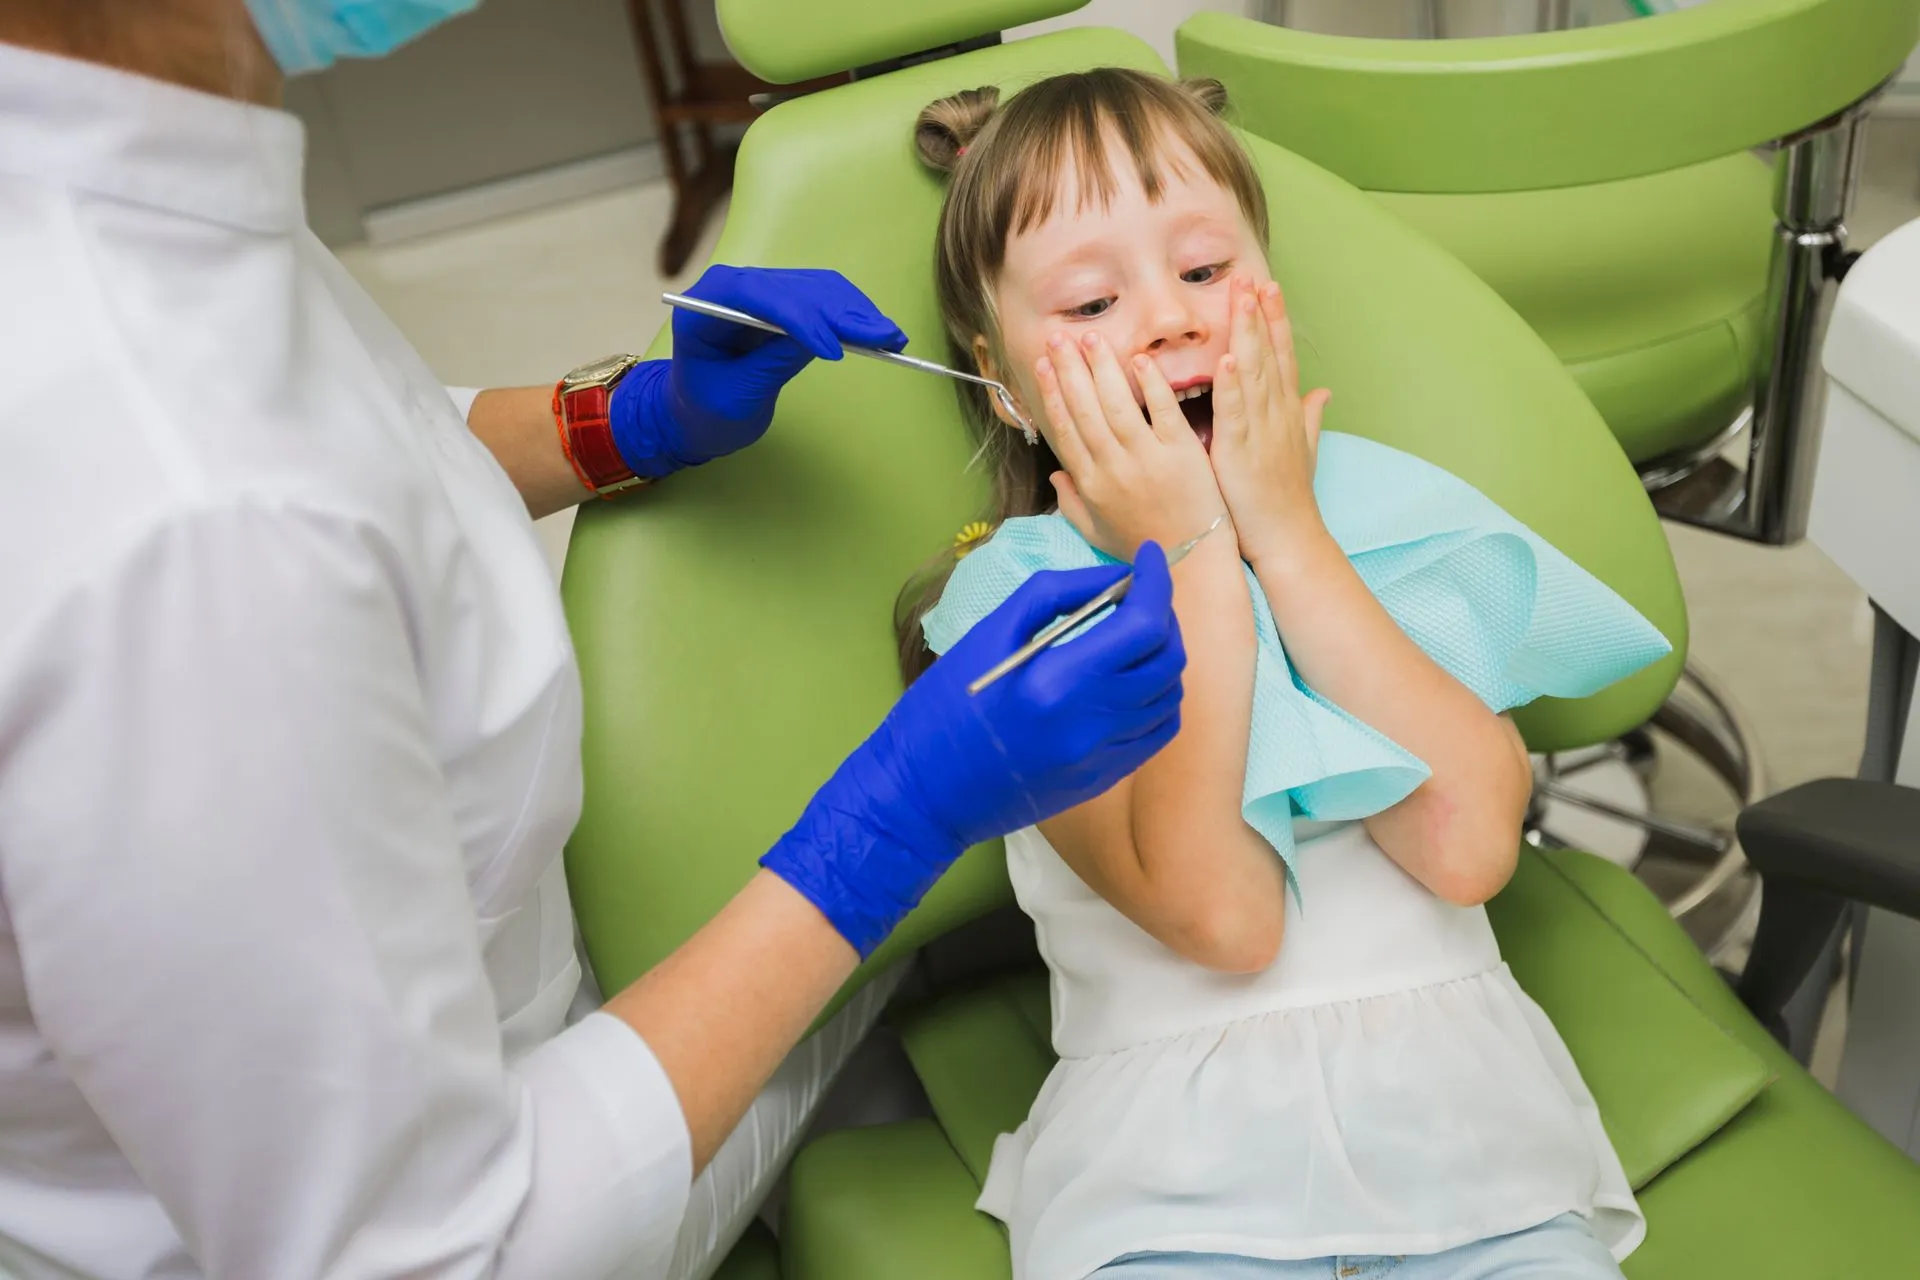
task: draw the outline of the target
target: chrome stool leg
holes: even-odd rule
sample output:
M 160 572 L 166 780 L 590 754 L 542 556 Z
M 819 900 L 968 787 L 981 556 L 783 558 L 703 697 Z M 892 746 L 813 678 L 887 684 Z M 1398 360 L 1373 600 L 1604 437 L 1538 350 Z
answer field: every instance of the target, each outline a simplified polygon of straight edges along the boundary
M 1751 722 L 1712 677 L 1690 662 L 1674 692 L 1646 729 L 1599 747 L 1540 759 L 1537 764 L 1535 799 L 1527 830 L 1528 842 L 1545 847 L 1584 847 L 1629 867 L 1654 889 L 1696 942 L 1717 963 L 1742 951 L 1759 888 L 1733 834 L 1732 817 L 1767 793 L 1768 783 Z M 1650 751 L 1653 741 L 1679 749 L 1705 769 L 1727 796 L 1725 819 L 1705 820 L 1660 813 L 1653 804 Z

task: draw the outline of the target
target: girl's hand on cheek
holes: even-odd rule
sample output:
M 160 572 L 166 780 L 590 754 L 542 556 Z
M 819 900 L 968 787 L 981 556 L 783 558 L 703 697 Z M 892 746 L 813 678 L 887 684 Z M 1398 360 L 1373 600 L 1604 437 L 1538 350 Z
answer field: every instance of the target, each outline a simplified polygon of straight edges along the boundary
M 1290 322 L 1278 284 L 1256 285 L 1237 277 L 1230 281 L 1230 344 L 1217 369 L 1213 396 L 1215 420 L 1211 463 L 1238 532 L 1242 557 L 1257 565 L 1263 556 L 1281 555 L 1307 537 L 1324 531 L 1312 487 L 1321 416 L 1331 393 L 1321 388 L 1301 397 Z
M 1148 406 L 1144 415 L 1112 348 L 1096 334 L 1077 342 L 1057 334 L 1035 370 L 1054 448 L 1066 470 L 1052 477 L 1062 512 L 1091 544 L 1117 559 L 1131 560 L 1141 542 L 1151 539 L 1171 547 L 1204 530 L 1226 507 L 1205 453 L 1158 368 L 1143 356 L 1135 358 L 1134 369 Z

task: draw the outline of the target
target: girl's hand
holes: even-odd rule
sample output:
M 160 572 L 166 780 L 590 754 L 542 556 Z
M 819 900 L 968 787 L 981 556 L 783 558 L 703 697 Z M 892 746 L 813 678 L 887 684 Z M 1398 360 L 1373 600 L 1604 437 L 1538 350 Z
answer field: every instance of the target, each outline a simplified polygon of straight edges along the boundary
M 1278 283 L 1256 284 L 1236 275 L 1230 282 L 1230 349 L 1219 362 L 1213 389 L 1214 427 L 1211 464 L 1238 533 L 1242 557 L 1257 567 L 1262 557 L 1280 554 L 1323 527 L 1312 487 L 1322 411 L 1332 392 L 1322 389 L 1301 398 L 1289 316 Z
M 1055 334 L 1034 368 L 1054 448 L 1066 470 L 1052 477 L 1062 513 L 1090 543 L 1111 556 L 1130 561 L 1141 543 L 1150 539 L 1172 547 L 1205 529 L 1227 508 L 1205 453 L 1159 368 L 1144 355 L 1133 358 L 1133 371 L 1147 404 L 1144 415 L 1112 348 L 1097 334 L 1087 334 L 1077 343 L 1065 334 Z

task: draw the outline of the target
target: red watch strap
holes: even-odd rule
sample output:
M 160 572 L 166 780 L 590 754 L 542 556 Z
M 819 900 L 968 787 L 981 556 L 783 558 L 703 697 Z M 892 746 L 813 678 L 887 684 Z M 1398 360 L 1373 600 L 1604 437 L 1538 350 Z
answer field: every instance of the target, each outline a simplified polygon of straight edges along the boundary
M 609 498 L 620 492 L 647 483 L 626 466 L 615 444 L 609 418 L 611 388 L 604 386 L 585 386 L 568 389 L 563 381 L 555 388 L 554 413 L 562 438 L 563 448 L 583 484 L 602 498 Z
M 584 489 L 596 491 L 591 479 L 581 465 L 573 450 L 562 399 L 564 381 L 556 384 L 552 399 L 552 413 L 560 445 L 566 458 Z

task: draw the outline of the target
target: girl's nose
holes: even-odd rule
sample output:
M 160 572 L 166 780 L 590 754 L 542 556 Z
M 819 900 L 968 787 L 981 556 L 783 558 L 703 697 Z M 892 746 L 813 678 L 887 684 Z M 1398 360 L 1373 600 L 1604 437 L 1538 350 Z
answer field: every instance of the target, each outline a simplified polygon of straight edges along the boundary
M 1208 336 L 1206 322 L 1193 302 L 1190 291 L 1183 289 L 1163 289 L 1156 293 L 1143 313 L 1146 319 L 1140 349 L 1153 352 L 1205 342 Z

